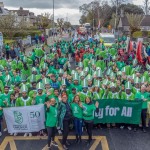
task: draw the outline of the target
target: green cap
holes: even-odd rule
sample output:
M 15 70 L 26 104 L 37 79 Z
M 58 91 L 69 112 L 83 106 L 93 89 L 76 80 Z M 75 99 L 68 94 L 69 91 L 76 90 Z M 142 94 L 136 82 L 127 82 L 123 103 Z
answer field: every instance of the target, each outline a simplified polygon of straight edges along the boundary
M 80 77 L 84 76 L 85 78 L 85 73 L 82 71 L 81 70 Z
M 148 70 L 150 70 L 150 65 L 148 64 L 146 64 L 147 71 Z
M 147 82 L 146 81 L 146 77 L 144 75 L 141 79 L 141 83 Z
M 110 75 L 111 71 L 110 67 L 109 69 L 108 69 L 106 74 L 109 75 Z
M 118 77 L 120 75 L 121 77 L 122 73 L 121 70 L 120 72 L 119 70 L 117 73 Z
M 59 69 L 59 74 L 63 74 L 64 72 L 64 70 L 63 69 Z
M 73 75 L 77 72 L 74 70 L 73 70 L 71 71 L 71 75 Z
M 94 84 L 95 87 L 100 87 L 100 81 L 98 79 Z
M 103 80 L 103 84 L 106 85 L 110 84 L 109 83 L 109 81 L 110 80 L 107 79 Z
M 114 72 L 111 72 L 110 77 L 113 78 L 116 76 Z
M 122 72 L 126 72 L 126 68 L 124 66 L 121 70 Z
M 5 78 L 5 82 L 7 82 L 11 81 L 11 76 L 9 75 L 8 74 Z
M 111 89 L 112 87 L 116 87 L 116 84 L 112 82 L 110 84 Z
M 89 68 L 87 67 L 85 67 L 84 70 L 84 72 L 89 72 Z
M 99 77 L 103 77 L 103 75 L 101 69 L 96 71 L 96 76 Z
M 34 66 L 32 69 L 32 72 L 37 72 L 37 70 Z
M 28 79 L 27 78 L 26 75 L 22 74 L 21 75 L 21 81 L 24 82 Z
M 4 68 L 1 64 L 0 66 L 0 71 L 3 71 L 4 69 Z

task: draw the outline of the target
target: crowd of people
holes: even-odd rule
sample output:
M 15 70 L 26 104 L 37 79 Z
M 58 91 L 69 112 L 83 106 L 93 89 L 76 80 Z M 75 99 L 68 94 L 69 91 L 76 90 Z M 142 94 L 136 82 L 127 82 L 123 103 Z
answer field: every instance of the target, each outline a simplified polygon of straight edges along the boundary
M 13 57 L 13 53 L 9 59 L 7 52 L 10 49 L 9 45 L 5 45 L 6 54 L 0 60 L 0 137 L 2 134 L 2 122 L 4 122 L 4 131 L 7 131 L 3 114 L 3 108 L 8 107 L 17 107 L 44 104 L 46 118 L 45 129 L 39 131 L 38 135 L 48 135 L 48 148 L 50 149 L 52 145 L 58 146 L 55 140 L 56 130 L 60 134 L 62 134 L 62 144 L 64 149 L 67 149 L 70 144 L 67 140 L 70 128 L 75 129 L 76 143 L 82 142 L 83 126 L 86 130 L 88 135 L 87 145 L 90 145 L 92 138 L 92 132 L 93 126 L 100 128 L 106 124 L 94 124 L 93 119 L 94 121 L 93 111 L 99 111 L 99 103 L 94 101 L 107 99 L 134 100 L 142 101 L 141 124 L 143 132 L 146 132 L 148 116 L 148 102 L 150 99 L 150 67 L 149 60 L 150 46 L 147 44 L 142 46 L 140 61 L 137 55 L 137 45 L 131 45 L 127 49 L 126 37 L 121 37 L 110 47 L 105 47 L 104 43 L 85 40 L 87 41 L 78 40 L 74 42 L 70 41 L 57 41 L 51 46 L 49 52 L 45 52 L 41 46 L 37 45 L 28 55 L 17 49 L 18 54 Z M 136 132 L 139 127 L 138 125 L 122 124 L 108 124 L 107 122 L 106 126 L 108 129 L 118 127 L 122 129 L 125 127 Z M 32 136 L 32 133 L 25 133 L 24 136 Z M 20 133 L 12 133 L 15 136 Z M 141 57 L 143 61 L 141 62 Z

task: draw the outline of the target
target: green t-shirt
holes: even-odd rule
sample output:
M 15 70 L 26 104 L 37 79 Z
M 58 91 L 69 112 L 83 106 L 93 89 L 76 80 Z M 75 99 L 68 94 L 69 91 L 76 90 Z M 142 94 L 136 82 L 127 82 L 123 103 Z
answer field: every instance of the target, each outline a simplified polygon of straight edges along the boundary
M 76 103 L 72 103 L 71 106 L 72 112 L 74 117 L 77 118 L 82 119 L 83 117 L 83 112 L 81 107 Z
M 0 98 L 2 101 L 6 101 L 8 104 L 9 107 L 10 105 L 10 93 L 6 94 L 5 93 L 1 95 L 0 94 Z
M 93 120 L 94 119 L 94 115 L 93 110 L 94 112 L 96 110 L 96 106 L 93 104 L 88 104 L 90 105 L 83 103 L 82 102 L 83 108 L 83 119 L 86 120 Z
M 47 112 L 47 113 L 46 117 L 47 115 L 46 121 L 46 126 L 49 127 L 56 127 L 57 121 L 57 112 L 58 114 L 57 109 L 55 106 L 50 106 L 50 107 Z
M 43 104 L 45 103 L 46 99 L 46 94 L 41 94 L 43 95 L 37 95 L 35 99 L 36 103 L 35 102 L 36 105 Z

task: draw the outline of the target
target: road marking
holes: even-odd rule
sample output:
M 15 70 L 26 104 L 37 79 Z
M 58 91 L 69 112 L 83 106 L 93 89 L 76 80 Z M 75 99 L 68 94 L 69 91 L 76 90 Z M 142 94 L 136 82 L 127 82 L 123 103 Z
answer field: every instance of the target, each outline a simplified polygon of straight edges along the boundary
M 16 143 L 15 145 L 15 140 L 23 140 L 27 141 L 30 140 L 28 141 L 35 140 L 45 140 L 48 138 L 46 137 L 40 137 L 36 136 L 28 137 L 18 136 L 14 137 L 12 136 L 9 136 L 5 137 L 5 138 L 0 146 L 0 150 L 5 150 L 7 145 L 10 144 L 10 150 L 17 150 Z M 93 136 L 93 138 L 92 136 L 93 140 L 95 140 L 93 144 L 91 146 L 89 150 L 93 150 L 97 148 L 97 147 L 101 142 L 102 148 L 102 150 L 109 150 L 109 148 L 107 140 L 105 136 Z M 56 136 L 55 139 L 56 143 L 57 142 L 59 150 L 62 150 L 63 149 L 61 144 L 60 141 L 62 138 L 62 136 Z M 77 138 L 74 136 L 68 136 L 69 141 L 70 140 L 73 140 Z M 88 139 L 88 136 L 82 136 L 82 138 L 83 140 Z M 46 150 L 47 149 L 47 145 L 43 147 L 42 150 Z

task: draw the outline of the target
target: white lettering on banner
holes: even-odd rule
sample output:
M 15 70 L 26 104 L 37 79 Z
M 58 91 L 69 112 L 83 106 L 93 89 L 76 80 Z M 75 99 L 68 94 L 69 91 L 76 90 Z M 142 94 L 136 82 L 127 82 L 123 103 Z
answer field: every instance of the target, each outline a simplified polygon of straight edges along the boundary
M 103 118 L 104 110 L 103 108 L 100 108 L 98 114 L 96 111 L 95 113 L 95 117 L 99 117 L 97 118 L 102 119 Z
M 106 106 L 105 111 L 106 116 L 116 116 L 118 111 L 121 109 L 118 107 L 113 108 L 111 107 L 110 109 L 110 106 Z
M 32 132 L 36 132 L 40 131 L 40 130 L 45 128 L 45 114 L 44 105 L 42 104 L 43 105 L 28 106 L 22 107 L 18 107 L 4 108 L 4 114 L 7 125 L 8 131 L 10 133 L 17 133 Z
M 132 117 L 132 107 L 123 107 L 122 111 L 121 116 L 130 117 Z

